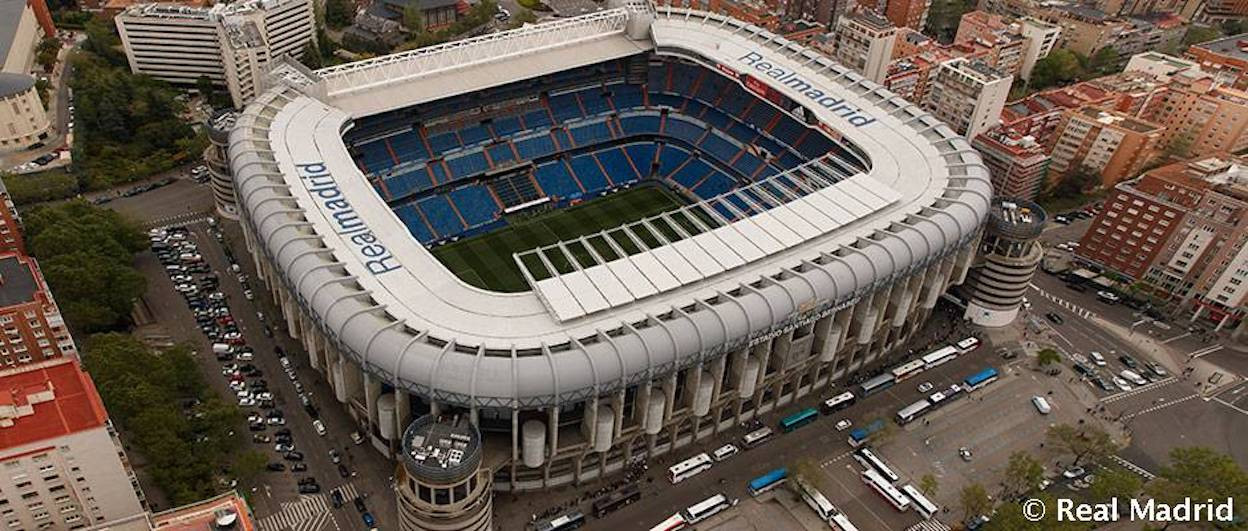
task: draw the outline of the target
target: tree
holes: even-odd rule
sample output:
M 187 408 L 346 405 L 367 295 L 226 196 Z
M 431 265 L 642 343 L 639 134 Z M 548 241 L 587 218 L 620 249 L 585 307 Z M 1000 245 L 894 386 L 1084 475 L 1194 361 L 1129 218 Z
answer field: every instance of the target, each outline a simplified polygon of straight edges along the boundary
M 966 485 L 961 491 L 960 496 L 960 502 L 964 515 L 964 519 L 979 515 L 986 515 L 992 510 L 992 502 L 985 488 L 981 485 L 977 483 Z
M 323 61 L 317 49 L 310 41 L 304 48 L 300 60 L 302 64 L 313 70 L 319 69 L 323 67 Z
M 1030 87 L 1038 90 L 1061 84 L 1069 83 L 1080 80 L 1084 75 L 1083 62 L 1079 55 L 1070 50 L 1062 49 L 1056 49 L 1045 57 L 1037 61 L 1033 69 L 1029 82 Z
M 938 490 L 938 480 L 931 474 L 924 474 L 920 479 L 918 489 L 925 495 L 929 497 L 934 497 Z
M 265 471 L 268 460 L 267 456 L 262 452 L 254 450 L 239 453 L 235 458 L 231 467 L 231 471 L 235 478 L 242 483 L 249 483 L 255 479 Z
M 1241 18 L 1234 19 L 1228 19 L 1222 23 L 1221 28 L 1222 33 L 1226 35 L 1237 35 L 1248 32 L 1248 21 Z
M 975 2 L 967 0 L 933 0 L 930 5 L 925 25 L 923 29 L 924 33 L 933 36 L 942 43 L 949 44 L 954 40 L 962 16 L 969 11 L 975 9 Z
M 116 66 L 125 65 L 126 60 L 123 54 L 119 51 L 120 41 L 115 32 L 115 24 L 110 20 L 105 20 L 98 18 L 92 18 L 83 25 L 87 39 L 81 44 L 81 49 L 95 55 Z
M 75 177 L 59 170 L 20 175 L 14 174 L 7 174 L 0 175 L 11 198 L 17 205 L 28 205 L 39 202 L 72 197 L 78 193 L 78 183 Z
M 1087 61 L 1087 67 L 1084 75 L 1088 78 L 1092 78 L 1110 74 L 1116 71 L 1119 60 L 1119 53 L 1111 46 L 1105 46 L 1096 51 Z
M 1037 352 L 1037 363 L 1041 366 L 1046 366 L 1052 364 L 1061 362 L 1061 356 L 1055 349 L 1047 348 Z
M 1142 482 L 1138 475 L 1121 468 L 1109 468 L 1098 473 L 1090 485 L 1089 492 L 1093 499 L 1100 503 L 1114 498 L 1123 499 L 1134 498 L 1141 490 Z
M 326 25 L 332 29 L 338 30 L 350 25 L 353 21 L 355 13 L 351 3 L 347 0 L 326 0 L 325 5 L 324 17 Z
M 417 34 L 423 33 L 427 30 L 423 12 L 418 3 L 414 2 L 408 4 L 403 10 L 402 24 L 410 33 Z
M 1197 44 L 1210 41 L 1216 39 L 1222 35 L 1217 29 L 1212 27 L 1199 25 L 1190 25 L 1181 41 L 1185 47 L 1193 44 Z
M 1016 451 L 1009 456 L 1005 477 L 1005 486 L 1001 497 L 1011 499 L 1030 492 L 1036 488 L 1043 479 L 1044 467 L 1041 463 L 1026 451 Z
M 1080 166 L 1061 176 L 1056 183 L 1044 194 L 1049 197 L 1061 199 L 1077 197 L 1100 183 L 1099 172 L 1085 166 Z
M 1162 503 L 1173 504 L 1189 497 L 1193 500 L 1213 499 L 1218 501 L 1233 497 L 1237 516 L 1241 522 L 1248 516 L 1244 501 L 1248 496 L 1248 473 L 1229 456 L 1204 447 L 1180 447 L 1172 449 L 1169 455 L 1170 463 L 1162 468 L 1157 478 L 1149 482 L 1144 489 L 1146 494 Z M 1196 528 L 1206 529 L 1215 527 L 1210 522 L 1192 524 Z
M 521 8 L 512 18 L 509 24 L 510 28 L 517 28 L 527 24 L 531 24 L 537 22 L 537 17 L 531 9 Z
M 1040 501 L 1046 509 L 1044 517 L 1039 521 L 1032 521 L 1023 516 L 1023 501 L 1001 504 L 992 515 L 991 519 L 984 527 L 984 531 L 1083 531 L 1093 529 L 1090 523 L 1058 521 L 1056 514 L 1056 498 L 1050 495 L 1042 493 L 1032 498 Z
M 1118 446 L 1113 441 L 1109 434 L 1099 427 L 1087 426 L 1074 427 L 1068 424 L 1058 424 L 1048 427 L 1046 434 L 1046 438 L 1053 447 L 1073 456 L 1074 460 L 1070 465 L 1077 466 L 1085 459 L 1092 462 L 1099 462 L 1118 450 Z
M 60 47 L 60 40 L 54 37 L 46 37 L 41 40 L 36 49 L 36 62 L 44 68 L 45 72 L 50 72 L 56 64 Z

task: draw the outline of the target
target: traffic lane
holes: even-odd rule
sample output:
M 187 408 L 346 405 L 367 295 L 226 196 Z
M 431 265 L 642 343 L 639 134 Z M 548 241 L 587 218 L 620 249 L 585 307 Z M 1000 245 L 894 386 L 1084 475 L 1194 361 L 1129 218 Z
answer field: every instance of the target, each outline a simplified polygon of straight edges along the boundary
M 610 529 L 648 528 L 670 515 L 701 501 L 718 490 L 735 497 L 749 496 L 744 487 L 751 480 L 777 468 L 791 466 L 803 456 L 821 464 L 849 452 L 848 430 L 836 432 L 834 425 L 837 420 L 848 418 L 858 427 L 879 417 L 890 423 L 896 411 L 918 399 L 917 384 L 928 380 L 945 387 L 989 365 L 1000 366 L 990 347 L 982 346 L 974 351 L 882 392 L 861 399 L 853 406 L 829 415 L 821 415 L 819 420 L 792 433 L 778 435 L 775 440 L 716 464 L 708 471 L 674 485 L 666 480 L 667 467 L 701 452 L 709 452 L 729 442 L 741 447 L 741 437 L 747 432 L 738 426 L 727 430 L 720 436 L 703 440 L 695 445 L 661 457 L 652 462 L 646 479 L 641 482 L 644 503 L 635 503 L 595 521 Z M 790 404 L 762 416 L 763 423 L 775 429 L 779 419 L 805 407 L 817 407 L 823 400 L 840 392 L 830 390 L 803 399 L 796 404 Z M 893 509 L 871 491 L 875 501 L 865 500 L 877 512 Z M 853 481 L 862 483 L 855 475 Z
M 225 294 L 233 316 L 248 345 L 255 349 L 255 357 L 251 362 L 263 371 L 263 376 L 275 398 L 275 404 L 286 419 L 285 426 L 272 426 L 260 433 L 270 435 L 283 428 L 290 429 L 295 449 L 304 455 L 303 463 L 309 468 L 304 472 L 294 472 L 290 470 L 294 462 L 284 460 L 283 455 L 274 450 L 274 443 L 251 443 L 255 447 L 268 455 L 271 462 L 284 462 L 288 470 L 281 474 L 272 473 L 260 476 L 267 486 L 265 494 L 279 502 L 298 499 L 296 480 L 306 477 L 314 477 L 325 493 L 343 482 L 329 456 L 330 445 L 312 427 L 310 418 L 300 403 L 292 381 L 287 378 L 274 352 L 274 342 L 262 332 L 265 324 L 243 294 L 243 288 L 234 274 L 221 246 L 203 225 L 196 225 L 194 231 L 201 241 L 200 252 L 220 276 L 219 290 Z M 265 410 L 253 409 L 263 415 Z
M 900 513 L 863 481 L 861 475 L 863 468 L 851 456 L 822 469 L 824 480 L 819 487 L 829 501 L 844 513 L 855 526 L 861 529 L 876 529 L 883 530 L 904 529 L 917 522 L 913 514 Z
M 115 198 L 103 205 L 133 219 L 149 222 L 157 221 L 182 215 L 211 212 L 214 207 L 214 200 L 207 184 L 200 184 L 185 176 L 186 167 L 163 174 L 151 180 L 157 180 L 167 177 L 173 177 L 174 181 L 167 185 L 129 197 L 118 197 L 114 195 L 124 189 L 105 194 Z M 131 183 L 127 189 L 143 183 Z M 208 241 L 216 242 L 210 236 Z
M 309 365 L 302 345 L 284 333 L 284 323 L 269 293 L 256 278 L 253 261 L 245 247 L 239 226 L 226 222 L 221 226 L 226 235 L 226 241 L 247 278 L 255 297 L 249 307 L 265 314 L 275 336 L 264 340 L 283 348 L 303 387 L 310 396 L 327 431 L 324 441 L 330 447 L 336 447 L 343 455 L 342 462 L 353 475 L 345 479 L 339 478 L 336 464 L 325 472 L 331 483 L 322 483 L 324 493 L 350 481 L 358 493 L 367 499 L 369 512 L 376 518 L 378 527 L 383 529 L 397 526 L 397 507 L 394 501 L 390 480 L 393 476 L 395 462 L 371 448 L 353 444 L 348 435 L 359 427 L 342 404 L 338 403 L 324 376 Z M 298 401 L 298 394 L 293 395 L 298 417 L 311 437 L 319 437 L 311 426 L 311 419 Z M 357 513 L 353 509 L 340 514 L 350 521 L 347 527 L 351 529 L 366 529 Z M 293 388 L 275 355 L 268 359 L 276 378 L 287 381 L 286 385 Z M 300 439 L 296 436 L 296 447 Z
M 1043 297 L 1033 302 L 1033 311 L 1043 315 L 1053 311 L 1063 316 L 1063 324 L 1054 324 L 1046 318 L 1043 321 L 1048 328 L 1063 341 L 1073 354 L 1078 354 L 1088 360 L 1087 366 L 1117 375 L 1122 369 L 1128 368 L 1118 359 L 1122 354 L 1129 354 L 1138 361 L 1147 361 L 1140 356 L 1137 347 L 1100 328 L 1096 321 L 1082 317 L 1068 308 Z M 1099 352 L 1106 360 L 1106 367 L 1096 367 L 1090 357 L 1090 352 Z
M 1244 434 L 1248 432 L 1248 412 L 1236 410 L 1214 400 L 1207 401 L 1194 398 L 1135 417 L 1129 424 L 1132 435 L 1131 444 L 1120 453 L 1123 457 L 1156 474 L 1169 460 L 1169 452 L 1175 448 L 1182 447 L 1204 446 L 1229 455 L 1242 467 L 1248 467 L 1248 445 L 1243 443 Z

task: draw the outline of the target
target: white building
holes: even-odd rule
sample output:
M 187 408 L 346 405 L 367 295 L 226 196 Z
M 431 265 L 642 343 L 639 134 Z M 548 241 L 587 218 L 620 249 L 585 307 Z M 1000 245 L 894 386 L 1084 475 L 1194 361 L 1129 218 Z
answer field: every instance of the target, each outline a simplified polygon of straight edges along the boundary
M 1024 17 L 1018 21 L 1020 33 L 1026 41 L 1020 73 L 1020 77 L 1025 80 L 1029 80 L 1032 71 L 1037 61 L 1047 56 L 1052 50 L 1060 36 L 1061 30 L 1060 26 L 1029 17 Z
M 205 76 L 228 91 L 235 106 L 241 107 L 251 100 L 261 88 L 257 86 L 260 74 L 266 70 L 271 59 L 285 55 L 298 57 L 313 37 L 315 21 L 311 0 L 251 0 L 243 3 L 218 4 L 209 8 L 197 8 L 164 4 L 135 5 L 116 16 L 115 21 L 132 71 L 177 84 L 192 85 Z
M 102 402 L 90 378 L 74 359 L 62 359 L 0 372 L 0 480 L 0 519 L 8 529 L 79 529 L 116 521 L 132 521 L 146 514 L 136 492 L 137 481 L 127 465 L 125 456 L 113 432 Z
M 885 18 L 872 11 L 860 10 L 841 17 L 837 21 L 835 58 L 842 63 L 876 83 L 882 83 L 887 75 L 896 38 L 897 29 Z
M 1158 52 L 1150 51 L 1132 56 L 1127 63 L 1124 72 L 1130 72 L 1137 71 L 1146 73 L 1156 77 L 1163 82 L 1168 82 L 1173 75 L 1188 71 L 1199 71 L 1200 67 L 1196 62 Z
M 28 147 L 46 137 L 51 124 L 35 88 L 36 80 L 29 75 L 4 72 L 0 72 L 0 152 L 17 151 Z
M 931 84 L 923 105 L 932 114 L 943 120 L 959 133 L 970 139 L 991 128 L 997 124 L 1012 82 L 1012 76 L 996 71 L 981 61 L 956 58 L 941 64 L 932 77 Z

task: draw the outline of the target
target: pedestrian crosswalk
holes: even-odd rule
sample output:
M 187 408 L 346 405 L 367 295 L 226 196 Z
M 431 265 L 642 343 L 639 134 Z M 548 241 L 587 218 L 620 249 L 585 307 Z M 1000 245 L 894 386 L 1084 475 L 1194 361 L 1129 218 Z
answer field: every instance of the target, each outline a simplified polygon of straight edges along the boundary
M 951 527 L 938 520 L 932 519 L 928 519 L 920 522 L 908 528 L 907 531 L 950 531 Z
M 1155 475 L 1143 468 L 1117 455 L 1111 454 L 1110 458 L 1125 468 L 1139 475 L 1146 480 L 1151 480 L 1155 478 Z
M 1163 402 L 1157 405 L 1132 413 L 1123 416 L 1121 420 L 1126 421 L 1142 415 L 1150 413 L 1172 406 L 1179 404 L 1198 397 L 1198 394 L 1193 393 L 1193 394 L 1177 399 Z
M 145 224 L 146 228 L 165 229 L 175 226 L 181 226 L 188 225 L 205 221 L 212 215 L 208 212 L 190 212 L 147 221 Z
M 299 500 L 280 503 L 281 508 L 278 512 L 258 520 L 259 531 L 318 531 L 333 517 L 330 505 L 330 493 L 336 490 L 342 493 L 343 499 L 348 503 L 359 494 L 353 483 L 348 483 L 329 491 L 313 495 L 300 495 Z
M 1178 381 L 1175 377 L 1171 376 L 1134 389 L 1134 390 L 1111 395 L 1101 398 L 1100 402 L 1107 404 L 1155 390 L 1162 387 L 1169 385 Z
M 1036 291 L 1044 298 L 1070 311 L 1083 319 L 1088 319 L 1095 317 L 1095 313 L 1066 300 L 1056 296 L 1033 284 L 1029 286 Z

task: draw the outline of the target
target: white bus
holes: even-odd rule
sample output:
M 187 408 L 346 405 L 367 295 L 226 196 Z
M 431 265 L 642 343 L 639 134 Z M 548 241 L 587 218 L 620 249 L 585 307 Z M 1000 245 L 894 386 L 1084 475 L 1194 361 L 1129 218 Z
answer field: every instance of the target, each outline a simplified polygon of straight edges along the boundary
M 840 531 L 857 531 L 857 529 L 844 514 L 839 512 L 832 515 L 830 522 L 834 528 Z
M 828 399 L 824 401 L 822 407 L 825 414 L 835 412 L 850 406 L 855 402 L 855 395 L 851 392 L 846 392 Z
M 711 468 L 713 462 L 710 456 L 704 452 L 689 459 L 672 466 L 669 469 L 669 479 L 673 485 Z
M 861 448 L 856 451 L 855 455 L 865 462 L 863 466 L 875 471 L 891 483 L 899 481 L 899 477 L 884 461 L 868 448 Z
M 795 483 L 802 498 L 810 508 L 816 512 L 820 519 L 826 522 L 838 511 L 817 488 L 798 478 Z
M 686 522 L 681 514 L 677 513 L 669 517 L 650 529 L 650 531 L 677 531 L 688 527 L 688 523 Z
M 905 425 L 927 412 L 932 405 L 930 401 L 925 398 L 918 401 L 900 410 L 897 414 L 897 421 L 899 425 Z
M 953 346 L 947 346 L 926 355 L 921 358 L 924 363 L 925 369 L 930 369 L 952 360 L 956 358 L 959 353 L 959 349 Z
M 747 434 L 743 437 L 742 441 L 745 447 L 750 448 L 758 446 L 767 442 L 775 436 L 775 432 L 769 427 L 764 427 Z
M 680 513 L 685 522 L 690 525 L 700 522 L 718 513 L 735 505 L 736 500 L 731 500 L 722 494 L 717 494 L 705 500 L 689 507 Z
M 964 354 L 974 350 L 980 346 L 980 340 L 974 337 L 968 337 L 955 344 L 960 353 Z
M 909 507 L 909 500 L 897 489 L 880 475 L 873 470 L 869 469 L 862 472 L 862 478 L 864 482 L 878 493 L 896 509 L 904 513 Z
M 914 510 L 918 513 L 925 519 L 929 519 L 939 512 L 939 507 L 929 500 L 916 488 L 912 484 L 907 484 L 902 487 L 902 492 L 913 502 Z
M 901 365 L 891 370 L 895 382 L 899 382 L 914 376 L 924 371 L 925 363 L 923 359 L 917 359 Z

